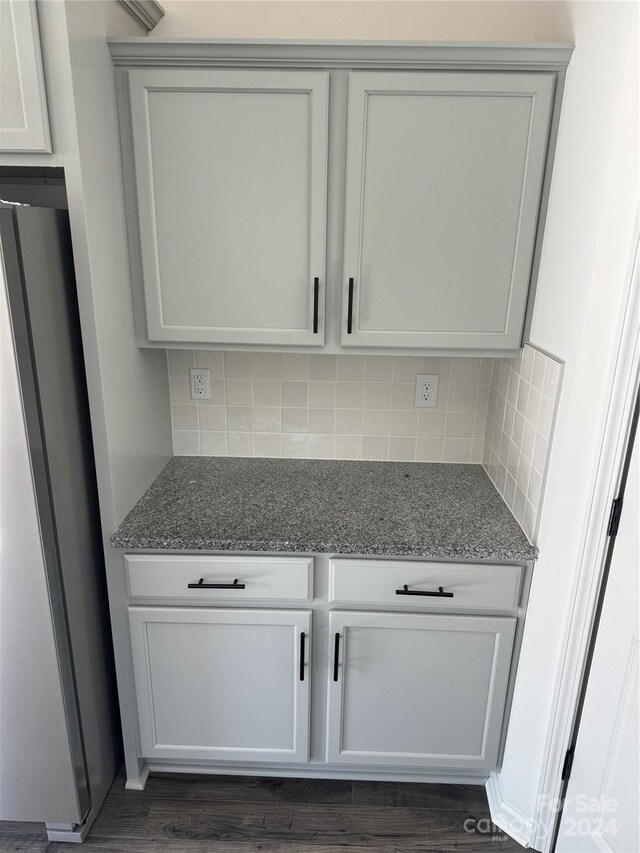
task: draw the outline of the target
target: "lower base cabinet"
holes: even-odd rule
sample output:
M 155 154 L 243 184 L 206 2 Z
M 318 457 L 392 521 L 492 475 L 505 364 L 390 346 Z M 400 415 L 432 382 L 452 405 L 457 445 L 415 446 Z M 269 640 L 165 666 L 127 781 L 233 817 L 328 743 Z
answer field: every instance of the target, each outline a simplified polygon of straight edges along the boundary
M 329 687 L 327 761 L 337 764 L 478 769 L 496 767 L 516 623 L 516 618 L 479 616 L 334 611 L 330 615 L 330 635 L 333 646 Z
M 167 607 L 129 607 L 129 614 L 142 758 L 285 763 L 308 762 L 309 751 L 309 664 L 311 612 L 302 610 L 226 610 Z

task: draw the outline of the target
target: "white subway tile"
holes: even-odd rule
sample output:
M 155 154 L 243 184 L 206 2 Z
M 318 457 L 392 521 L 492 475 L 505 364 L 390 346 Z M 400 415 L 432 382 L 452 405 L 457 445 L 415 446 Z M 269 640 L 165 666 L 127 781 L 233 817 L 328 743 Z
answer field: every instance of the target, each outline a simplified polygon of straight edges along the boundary
M 281 417 L 281 409 L 277 407 L 261 407 L 257 406 L 254 410 L 254 428 L 256 433 L 276 433 L 280 434 L 282 430 Z
M 250 379 L 236 379 L 234 378 L 225 380 L 226 399 L 227 405 L 240 406 L 249 406 L 253 405 L 253 398 L 252 383 Z
M 365 436 L 363 437 L 362 452 L 362 459 L 378 461 L 388 461 L 388 452 L 389 438 L 380 436 Z
M 306 433 L 308 428 L 308 412 L 307 408 L 283 408 L 281 411 L 281 428 L 283 433 Z
M 280 381 L 261 379 L 253 382 L 253 404 L 256 406 L 270 406 L 272 407 L 281 405 L 281 385 Z
M 365 356 L 365 382 L 391 382 L 393 374 L 393 356 Z
M 309 359 L 307 354 L 281 354 L 281 376 L 282 380 L 298 380 L 307 381 L 309 374 Z
M 254 427 L 253 422 L 253 408 L 249 406 L 245 407 L 228 406 L 226 410 L 227 414 L 227 430 L 235 432 L 253 432 Z
M 293 408 L 307 407 L 308 403 L 308 382 L 298 381 L 283 381 L 281 385 L 281 403 L 282 407 L 295 407 Z
M 310 433 L 308 437 L 308 454 L 309 458 L 333 458 L 335 451 L 335 436 L 332 434 L 312 434 Z
M 469 463 L 471 454 L 471 438 L 449 438 L 445 437 L 443 448 L 443 461 L 455 463 Z
M 395 436 L 414 436 L 417 434 L 418 420 L 418 416 L 417 412 L 399 411 L 391 411 L 390 422 L 390 435 Z
M 254 437 L 254 446 L 255 456 L 260 457 L 274 457 L 276 458 L 281 456 L 281 434 L 279 433 L 256 433 Z
M 362 458 L 362 449 L 363 439 L 361 435 L 341 435 L 339 434 L 335 436 L 335 459 L 352 459 L 357 460 Z
M 349 381 L 360 382 L 364 381 L 365 375 L 365 357 L 357 355 L 337 355 L 337 379 L 343 381 Z
M 336 355 L 315 354 L 309 356 L 309 380 L 315 380 L 336 381 Z
M 308 437 L 306 431 L 303 433 L 283 433 L 281 437 L 281 452 L 283 457 L 296 458 L 306 458 L 308 454 L 307 448 Z
M 364 382 L 338 381 L 336 384 L 336 408 L 362 408 L 363 404 L 364 390 Z
M 334 434 L 335 430 L 335 409 L 309 409 L 308 416 L 308 426 L 309 434 L 313 433 L 320 434 Z M 311 454 L 311 445 L 309 445 L 309 451 Z
M 416 453 L 416 437 L 398 437 L 392 436 L 389 440 L 389 459 L 393 461 L 415 461 Z
M 336 419 L 335 430 L 337 435 L 353 435 L 362 436 L 363 432 L 363 411 L 360 409 L 338 409 L 336 412 Z
M 263 352 L 259 353 L 253 353 L 252 358 L 253 380 L 281 380 L 281 358 L 279 353 L 268 353 Z
M 326 381 L 309 381 L 309 397 L 308 402 L 309 408 L 330 408 L 335 409 L 336 405 L 336 382 Z
M 226 407 L 224 406 L 199 404 L 199 422 L 201 431 L 214 431 L 218 432 L 226 430 Z
M 443 453 L 444 439 L 440 437 L 418 436 L 416 444 L 416 461 L 421 462 L 435 462 L 440 463 L 443 459 Z
M 251 353 L 247 352 L 225 351 L 224 356 L 225 379 L 252 379 L 252 360 Z
M 227 432 L 215 432 L 201 431 L 201 452 L 203 456 L 227 456 Z
M 174 454 L 178 456 L 189 455 L 199 455 L 200 451 L 200 437 L 198 431 L 172 431 Z
M 236 456 L 254 456 L 253 433 L 239 432 L 228 432 L 227 437 L 228 455 L 233 457 Z
M 180 404 L 171 406 L 172 430 L 198 430 L 199 426 L 198 421 L 198 409 L 197 404 Z
M 189 377 L 189 369 L 195 366 L 194 353 L 188 350 L 167 350 L 168 364 L 168 373 L 170 377 Z
M 364 390 L 363 407 L 366 409 L 390 409 L 391 403 L 392 387 L 391 383 L 377 382 L 373 383 L 369 382 L 365 382 Z

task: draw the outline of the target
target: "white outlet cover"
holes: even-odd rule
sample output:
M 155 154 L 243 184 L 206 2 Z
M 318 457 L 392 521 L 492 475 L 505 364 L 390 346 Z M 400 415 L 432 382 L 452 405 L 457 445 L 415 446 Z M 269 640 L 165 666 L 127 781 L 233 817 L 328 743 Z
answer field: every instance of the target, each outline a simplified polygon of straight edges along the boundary
M 211 399 L 210 379 L 210 373 L 209 369 L 203 368 L 192 368 L 190 371 L 190 378 L 191 400 L 207 400 Z
M 439 375 L 431 374 L 420 374 L 416 376 L 415 400 L 414 405 L 420 408 L 436 408 L 437 402 Z

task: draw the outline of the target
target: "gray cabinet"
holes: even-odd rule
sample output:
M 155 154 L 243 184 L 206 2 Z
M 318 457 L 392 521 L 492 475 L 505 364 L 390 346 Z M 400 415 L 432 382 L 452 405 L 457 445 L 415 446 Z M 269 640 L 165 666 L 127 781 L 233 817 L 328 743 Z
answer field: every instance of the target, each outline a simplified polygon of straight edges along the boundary
M 342 764 L 435 768 L 494 769 L 497 760 L 516 623 L 516 618 L 507 617 L 360 612 L 331 612 L 330 623 L 333 664 L 329 684 L 327 761 Z
M 233 69 L 142 68 L 130 70 L 128 77 L 134 184 L 127 184 L 132 209 L 128 220 L 136 252 L 134 263 L 141 278 L 145 332 L 150 342 L 239 344 L 318 345 L 323 343 L 325 263 L 328 75 L 322 72 Z
M 308 43 L 164 43 L 112 41 L 117 73 L 133 287 L 139 343 L 144 346 L 176 346 L 347 352 L 355 347 L 370 352 L 515 353 L 521 346 L 536 277 L 564 75 L 571 49 L 564 46 L 506 46 L 363 45 Z
M 259 762 L 307 762 L 309 747 L 309 644 L 302 642 L 302 635 L 308 640 L 311 622 L 311 611 L 198 609 L 194 608 L 129 607 L 129 617 L 142 757 L 151 758 Z
M 367 72 L 350 74 L 348 157 L 346 188 L 345 281 L 342 345 L 377 347 L 516 348 L 520 346 L 530 277 L 554 92 L 554 74 L 466 72 Z

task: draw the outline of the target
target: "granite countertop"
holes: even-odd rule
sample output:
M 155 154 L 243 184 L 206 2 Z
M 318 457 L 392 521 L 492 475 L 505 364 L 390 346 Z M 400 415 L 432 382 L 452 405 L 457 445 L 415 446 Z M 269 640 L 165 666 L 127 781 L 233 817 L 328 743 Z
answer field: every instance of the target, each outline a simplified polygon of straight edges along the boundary
M 527 539 L 481 465 L 258 458 L 200 457 L 174 457 L 125 519 L 111 539 L 113 547 L 141 550 L 237 551 L 323 553 L 469 559 L 532 560 L 538 551 Z

